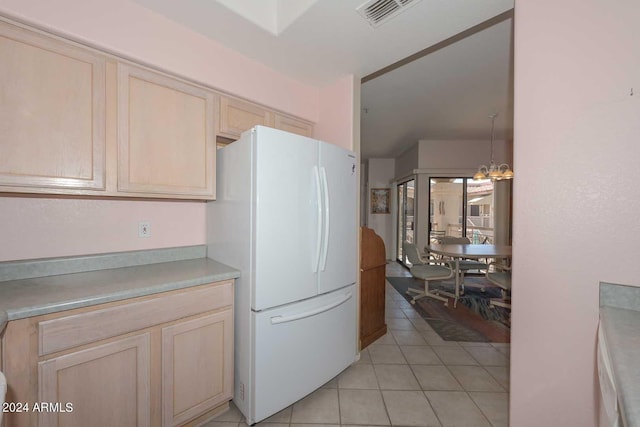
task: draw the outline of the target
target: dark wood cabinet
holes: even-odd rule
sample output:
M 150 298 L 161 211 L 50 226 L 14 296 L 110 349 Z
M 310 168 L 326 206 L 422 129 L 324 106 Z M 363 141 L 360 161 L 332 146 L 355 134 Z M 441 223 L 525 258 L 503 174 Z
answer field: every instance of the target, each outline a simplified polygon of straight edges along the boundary
M 361 226 L 360 265 L 360 349 L 363 349 L 382 336 L 386 334 L 387 330 L 385 319 L 385 279 L 386 253 L 383 240 L 373 230 Z

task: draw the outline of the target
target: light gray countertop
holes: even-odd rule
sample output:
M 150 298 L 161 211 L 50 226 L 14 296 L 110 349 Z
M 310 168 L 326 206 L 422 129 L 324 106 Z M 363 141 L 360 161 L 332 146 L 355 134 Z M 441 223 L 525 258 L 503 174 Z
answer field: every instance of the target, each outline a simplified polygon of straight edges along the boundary
M 600 287 L 600 326 L 603 330 L 606 343 L 613 370 L 614 382 L 616 386 L 620 410 L 624 421 L 624 425 L 628 427 L 640 427 L 640 305 L 640 287 L 627 286 L 602 283 Z
M 0 333 L 8 321 L 66 310 L 190 287 L 239 277 L 240 271 L 226 265 L 205 257 L 186 259 L 145 264 L 39 277 L 33 277 L 0 282 Z
M 640 311 L 605 306 L 600 308 L 601 325 L 604 329 L 604 336 L 612 363 L 614 378 L 617 389 L 619 403 L 626 426 L 640 426 Z

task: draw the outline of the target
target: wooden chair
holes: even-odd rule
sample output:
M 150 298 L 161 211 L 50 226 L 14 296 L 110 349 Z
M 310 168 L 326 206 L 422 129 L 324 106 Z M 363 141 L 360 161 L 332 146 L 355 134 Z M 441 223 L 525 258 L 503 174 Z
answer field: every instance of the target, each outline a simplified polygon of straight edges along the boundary
M 412 265 L 410 269 L 411 274 L 416 278 L 424 281 L 424 290 L 412 288 L 407 289 L 407 295 L 415 294 L 410 302 L 414 305 L 416 300 L 426 297 L 432 298 L 444 302 L 444 306 L 448 306 L 448 298 L 439 295 L 438 291 L 431 291 L 429 287 L 429 282 L 435 280 L 443 280 L 448 279 L 454 276 L 454 272 L 450 261 L 437 259 L 423 259 L 420 254 L 415 244 L 404 242 L 403 247 L 404 253 Z

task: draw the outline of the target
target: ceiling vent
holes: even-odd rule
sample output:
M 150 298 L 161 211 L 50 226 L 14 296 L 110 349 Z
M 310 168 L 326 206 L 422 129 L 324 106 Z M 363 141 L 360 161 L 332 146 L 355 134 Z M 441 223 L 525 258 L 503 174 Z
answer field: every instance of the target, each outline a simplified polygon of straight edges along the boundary
M 420 1 L 421 0 L 370 0 L 360 6 L 356 9 L 367 21 L 372 27 L 377 27 Z

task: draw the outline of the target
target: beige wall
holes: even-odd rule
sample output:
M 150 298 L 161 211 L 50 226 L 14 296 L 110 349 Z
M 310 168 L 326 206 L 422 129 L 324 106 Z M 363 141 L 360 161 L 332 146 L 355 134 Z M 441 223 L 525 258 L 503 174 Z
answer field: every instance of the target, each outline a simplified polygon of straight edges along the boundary
M 475 172 L 481 164 L 489 165 L 491 156 L 491 142 L 486 140 L 421 140 L 419 143 L 419 168 L 424 169 L 468 169 Z M 511 164 L 512 160 L 511 151 L 512 141 L 494 140 L 494 160 L 496 164 L 505 163 Z
M 598 396 L 595 355 L 598 314 L 598 287 L 600 281 L 640 285 L 635 260 L 640 258 L 639 236 L 640 188 L 636 182 L 640 149 L 640 56 L 638 48 L 640 37 L 640 2 L 633 0 L 606 1 L 598 0 L 536 1 L 515 1 L 515 98 L 513 288 L 510 425 L 517 427 L 562 426 L 592 427 L 596 425 Z
M 366 203 L 367 215 L 367 226 L 375 231 L 383 240 L 385 244 L 386 254 L 387 259 L 395 259 L 395 250 L 393 246 L 393 230 L 394 224 L 392 220 L 395 206 L 394 197 L 396 189 L 391 186 L 394 176 L 395 169 L 394 166 L 395 162 L 394 159 L 369 159 L 367 169 L 368 174 L 367 191 L 367 197 L 363 203 Z M 372 214 L 370 207 L 370 190 L 374 188 L 389 188 L 391 193 L 391 214 Z
M 395 179 L 402 179 L 413 173 L 413 171 L 419 167 L 419 151 L 418 144 L 416 144 L 395 159 Z

